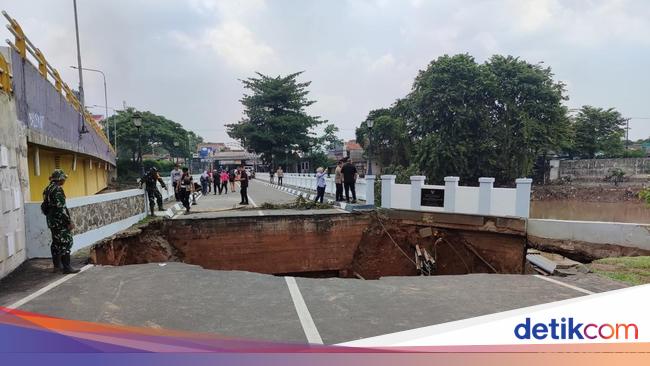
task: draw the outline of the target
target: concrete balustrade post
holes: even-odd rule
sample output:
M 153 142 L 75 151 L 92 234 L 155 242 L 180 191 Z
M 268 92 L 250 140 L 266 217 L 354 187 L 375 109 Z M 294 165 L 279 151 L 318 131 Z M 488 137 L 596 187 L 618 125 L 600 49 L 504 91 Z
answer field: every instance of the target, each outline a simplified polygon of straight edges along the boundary
M 410 176 L 411 184 L 410 189 L 411 197 L 411 201 L 410 208 L 414 210 L 421 210 L 421 194 L 423 186 L 425 182 L 426 176 Z
M 445 185 L 444 208 L 444 212 L 456 212 L 456 203 L 458 191 L 458 185 L 460 178 L 455 176 L 449 176 L 444 178 Z
M 366 175 L 365 178 L 365 190 L 366 188 L 365 194 L 365 198 L 366 204 L 370 205 L 374 205 L 374 191 L 375 179 L 375 175 Z
M 532 183 L 532 179 L 528 178 L 519 178 L 515 180 L 516 184 L 516 191 L 515 212 L 516 216 L 519 216 L 525 218 L 529 218 L 530 208 L 530 200 Z
M 395 184 L 396 175 L 381 175 L 381 207 L 386 208 L 392 208 L 391 202 L 392 192 L 393 185 Z
M 486 215 L 490 215 L 491 211 L 492 195 L 495 178 L 489 177 L 480 177 L 479 180 L 480 187 L 479 190 L 479 214 Z

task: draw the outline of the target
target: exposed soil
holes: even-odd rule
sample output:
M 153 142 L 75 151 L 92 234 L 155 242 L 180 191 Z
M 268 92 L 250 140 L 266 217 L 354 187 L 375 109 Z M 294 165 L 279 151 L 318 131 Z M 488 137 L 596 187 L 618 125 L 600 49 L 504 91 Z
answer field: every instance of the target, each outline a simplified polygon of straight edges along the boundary
M 385 276 L 414 276 L 421 272 L 444 275 L 474 273 L 524 273 L 525 237 L 511 232 L 499 233 L 496 222 L 478 217 L 451 217 L 452 223 L 440 223 L 453 228 L 437 227 L 430 217 L 423 217 L 418 220 L 399 218 L 400 214 L 386 215 L 376 212 L 361 214 L 336 214 L 290 215 L 192 219 L 157 220 L 139 226 L 103 241 L 93 247 L 91 257 L 95 264 L 121 265 L 175 261 L 198 265 L 207 269 L 230 270 L 242 270 L 268 274 L 313 277 L 341 277 L 375 279 Z M 416 265 L 416 245 L 435 260 L 427 262 L 434 270 L 419 270 Z
M 534 201 L 572 200 L 594 202 L 641 202 L 639 195 L 639 191 L 644 187 L 640 186 L 615 186 L 611 184 L 607 184 L 595 186 L 589 186 L 568 184 L 566 185 L 545 185 L 533 186 L 531 198 Z
M 529 235 L 528 240 L 529 246 L 535 249 L 542 251 L 560 254 L 573 260 L 583 263 L 588 263 L 600 259 L 614 257 L 637 256 L 646 256 L 650 255 L 650 251 L 638 248 L 622 246 L 621 245 L 592 243 L 575 240 L 563 240 L 543 238 Z

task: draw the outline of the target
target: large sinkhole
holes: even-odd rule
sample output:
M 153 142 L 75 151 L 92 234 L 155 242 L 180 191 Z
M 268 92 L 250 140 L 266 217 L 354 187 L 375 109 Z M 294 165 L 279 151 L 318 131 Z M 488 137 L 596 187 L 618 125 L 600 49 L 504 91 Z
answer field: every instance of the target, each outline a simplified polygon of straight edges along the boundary
M 254 214 L 231 217 L 187 216 L 171 220 L 155 220 L 135 227 L 97 244 L 91 249 L 91 259 L 95 264 L 116 266 L 147 263 L 177 261 L 215 270 L 242 270 L 268 274 L 310 277 L 335 277 L 373 279 L 385 276 L 400 276 L 481 273 L 523 273 L 526 247 L 525 237 L 516 221 L 504 223 L 496 218 L 472 216 L 415 213 L 393 210 L 389 211 L 353 214 L 345 213 L 313 213 L 275 214 L 271 211 L 262 216 Z

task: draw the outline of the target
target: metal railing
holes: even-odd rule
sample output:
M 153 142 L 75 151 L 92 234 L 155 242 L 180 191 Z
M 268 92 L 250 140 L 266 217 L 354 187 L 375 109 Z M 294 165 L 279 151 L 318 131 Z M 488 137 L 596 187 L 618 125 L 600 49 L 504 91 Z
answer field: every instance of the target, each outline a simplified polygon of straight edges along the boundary
M 6 40 L 9 45 L 26 61 L 37 67 L 42 77 L 51 82 L 55 88 L 72 106 L 77 112 L 81 113 L 81 103 L 71 88 L 62 80 L 58 71 L 48 63 L 44 55 L 29 39 L 25 34 L 18 22 L 10 16 L 6 11 L 2 11 L 2 15 L 6 18 L 9 23 L 6 27 L 12 34 L 15 38 L 13 42 Z M 115 153 L 114 147 L 110 143 L 103 130 L 96 121 L 92 118 L 92 114 L 84 108 L 83 113 L 84 119 L 98 134 L 107 145 L 112 152 Z M 5 88 L 4 83 L 6 80 L 4 76 L 9 71 L 3 72 L 3 60 L 0 54 L 0 84 L 4 90 L 10 90 Z M 38 66 L 27 57 L 28 53 L 34 58 Z M 11 88 L 11 79 L 9 79 L 9 88 Z M 47 77 L 50 76 L 52 80 Z

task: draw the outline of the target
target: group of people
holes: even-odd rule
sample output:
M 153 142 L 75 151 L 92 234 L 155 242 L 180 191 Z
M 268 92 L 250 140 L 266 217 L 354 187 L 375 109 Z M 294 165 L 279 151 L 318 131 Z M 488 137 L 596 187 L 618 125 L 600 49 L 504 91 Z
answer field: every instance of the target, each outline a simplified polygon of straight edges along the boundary
M 236 169 L 229 170 L 222 167 L 218 169 L 211 170 L 206 170 L 201 174 L 200 179 L 201 190 L 204 195 L 214 191 L 214 195 L 225 193 L 226 195 L 228 192 L 228 186 L 230 186 L 230 191 L 235 193 L 235 182 L 239 171 Z
M 272 168 L 269 173 L 270 177 L 270 182 L 271 184 L 275 184 L 275 178 L 277 175 L 277 184 L 280 186 L 284 185 L 283 184 L 283 179 L 284 173 L 282 167 L 280 166 L 275 172 Z
M 345 201 L 348 203 L 355 203 L 357 202 L 355 189 L 358 172 L 356 167 L 347 157 L 337 162 L 335 170 L 336 200 L 338 202 Z M 326 179 L 327 171 L 322 167 L 318 167 L 316 171 L 316 186 L 317 194 L 315 200 L 315 202 L 323 203 L 326 189 Z M 277 177 L 277 184 L 282 186 L 282 180 L 284 173 L 281 166 L 275 172 L 271 169 L 270 174 L 270 182 L 274 184 L 274 177 Z M 352 196 L 352 201 L 350 201 L 350 192 Z M 344 200 L 343 192 L 345 192 L 345 198 Z
M 200 190 L 204 196 L 213 191 L 215 195 L 228 194 L 228 186 L 230 186 L 230 193 L 236 193 L 236 182 L 239 182 L 240 188 L 241 200 L 240 204 L 245 205 L 249 205 L 247 193 L 249 174 L 245 169 L 243 164 L 236 169 L 229 170 L 222 167 L 210 171 L 206 170 L 201 174 L 198 184 L 194 182 L 186 167 L 181 170 L 179 165 L 176 165 L 174 170 L 171 171 L 171 181 L 175 188 L 176 200 L 181 201 L 186 209 L 186 213 L 190 211 L 189 196 L 193 197 L 192 193 Z
M 350 204 L 350 191 L 352 194 L 352 203 L 357 203 L 355 186 L 358 175 L 357 167 L 347 158 L 346 158 L 337 162 L 337 166 L 335 170 L 336 198 L 336 202 L 344 201 L 343 196 L 343 191 L 345 191 L 345 201 Z
M 356 166 L 347 158 L 339 160 L 335 169 L 335 177 L 334 181 L 336 186 L 335 200 L 338 202 L 346 201 L 348 203 L 357 203 L 356 194 L 356 181 L 358 177 L 358 172 Z M 326 186 L 325 177 L 326 173 L 322 167 L 318 167 L 316 174 L 317 192 L 316 201 L 323 202 Z M 350 192 L 352 195 L 352 201 L 350 201 Z M 343 193 L 345 190 L 345 198 L 344 200 Z

